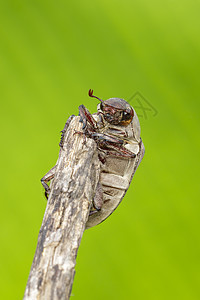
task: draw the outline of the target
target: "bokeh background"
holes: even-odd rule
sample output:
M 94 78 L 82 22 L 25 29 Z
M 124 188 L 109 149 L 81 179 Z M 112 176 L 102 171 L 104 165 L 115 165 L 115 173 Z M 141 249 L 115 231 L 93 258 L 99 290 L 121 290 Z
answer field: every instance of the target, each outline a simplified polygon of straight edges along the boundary
M 120 97 L 131 101 L 140 116 L 142 135 L 146 150 L 145 156 L 123 201 L 113 215 L 102 224 L 85 232 L 80 247 L 77 260 L 76 273 L 71 299 L 120 299 L 155 300 L 184 299 L 191 300 L 200 299 L 200 244 L 199 231 L 200 227 L 199 158 L 199 98 L 200 2 L 193 0 L 175 0 L 163 1 L 151 0 L 97 1 L 7 0 L 0 2 L 0 96 L 1 102 L 0 113 L 1 145 L 0 149 L 1 169 L 1 199 L 0 222 L 1 233 L 0 260 L 1 299 L 22 299 L 37 242 L 37 238 L 46 206 L 40 179 L 56 162 L 59 150 L 60 131 L 71 114 L 78 114 L 78 106 L 83 103 L 93 114 L 96 110 L 97 101 L 87 96 L 88 88 L 94 89 L 96 95 L 104 99 L 112 97 Z M 137 96 L 131 97 L 138 92 Z

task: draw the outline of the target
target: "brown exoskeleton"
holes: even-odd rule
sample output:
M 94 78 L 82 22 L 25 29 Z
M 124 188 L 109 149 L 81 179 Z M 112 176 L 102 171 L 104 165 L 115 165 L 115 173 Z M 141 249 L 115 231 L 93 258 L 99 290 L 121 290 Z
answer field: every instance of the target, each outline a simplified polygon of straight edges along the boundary
M 97 113 L 91 114 L 84 105 L 79 105 L 79 110 L 80 120 L 83 124 L 82 128 L 83 132 L 82 133 L 88 138 L 94 139 L 97 144 L 98 154 L 101 163 L 102 161 L 100 179 L 93 202 L 86 228 L 91 227 L 100 223 L 108 217 L 117 207 L 123 198 L 129 186 L 135 172 L 144 155 L 144 147 L 140 135 L 140 126 L 138 118 L 134 109 L 125 100 L 118 98 L 111 98 L 104 101 L 93 95 L 93 91 L 89 89 L 89 96 L 97 99 L 101 102 L 97 107 Z M 45 189 L 46 198 L 49 193 L 49 187 L 46 183 L 54 177 L 55 168 L 52 168 L 42 179 L 41 181 Z M 73 117 L 72 115 L 68 120 L 63 131 L 64 133 Z M 61 138 L 60 146 L 62 147 L 62 136 Z

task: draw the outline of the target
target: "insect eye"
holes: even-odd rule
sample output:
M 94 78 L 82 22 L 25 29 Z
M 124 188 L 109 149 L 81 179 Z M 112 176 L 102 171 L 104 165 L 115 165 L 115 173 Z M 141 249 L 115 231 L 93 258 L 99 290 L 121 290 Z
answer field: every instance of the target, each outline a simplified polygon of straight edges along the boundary
M 130 120 L 131 114 L 126 111 L 123 111 L 123 120 L 128 120 L 129 118 Z

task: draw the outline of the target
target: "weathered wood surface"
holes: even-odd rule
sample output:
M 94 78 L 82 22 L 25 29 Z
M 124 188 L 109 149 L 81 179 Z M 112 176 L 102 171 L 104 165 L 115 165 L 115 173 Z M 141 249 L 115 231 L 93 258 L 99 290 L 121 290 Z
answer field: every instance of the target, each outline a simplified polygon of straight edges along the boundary
M 74 129 L 81 131 L 81 124 L 78 117 L 74 117 L 65 135 L 63 149 L 60 150 L 55 177 L 51 185 L 51 190 L 41 228 L 39 234 L 37 247 L 27 284 L 24 297 L 24 300 L 39 300 L 44 299 L 46 300 L 69 299 L 75 273 L 76 256 L 88 217 L 91 204 L 99 178 L 100 168 L 95 142 L 91 139 L 86 139 L 86 146 L 83 142 L 85 138 L 79 134 L 74 134 Z

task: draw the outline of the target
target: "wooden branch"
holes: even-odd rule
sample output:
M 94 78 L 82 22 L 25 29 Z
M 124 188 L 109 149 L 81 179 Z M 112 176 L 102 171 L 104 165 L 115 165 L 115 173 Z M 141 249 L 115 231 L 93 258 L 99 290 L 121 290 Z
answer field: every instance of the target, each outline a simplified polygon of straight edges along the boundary
M 75 273 L 76 256 L 89 214 L 90 208 L 99 179 L 100 167 L 96 149 L 96 143 L 91 139 L 87 139 L 84 145 L 84 137 L 80 134 L 74 134 L 74 129 L 81 132 L 81 124 L 78 117 L 74 117 L 71 122 L 64 138 L 63 149 L 60 150 L 55 176 L 51 185 L 51 190 L 41 228 L 39 234 L 36 251 L 25 291 L 24 300 L 36 300 L 44 299 L 46 300 L 69 299 Z

